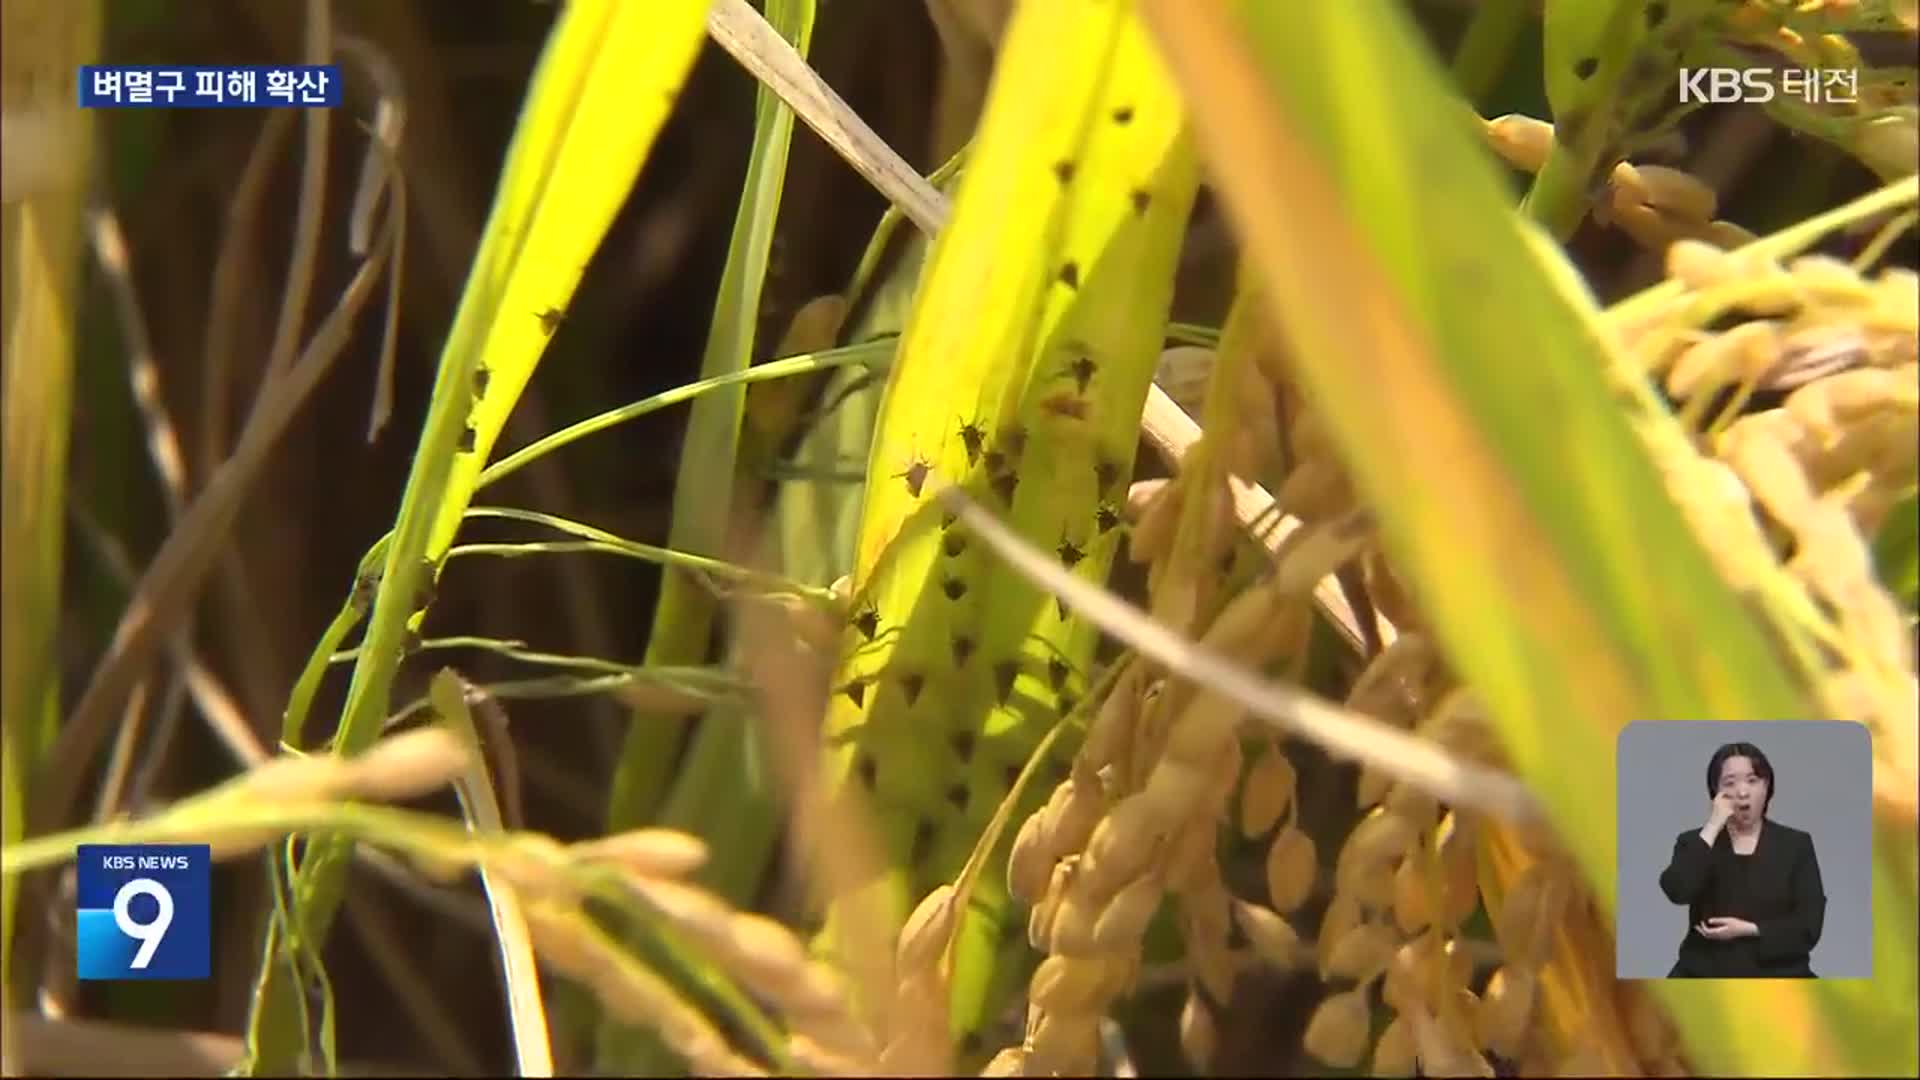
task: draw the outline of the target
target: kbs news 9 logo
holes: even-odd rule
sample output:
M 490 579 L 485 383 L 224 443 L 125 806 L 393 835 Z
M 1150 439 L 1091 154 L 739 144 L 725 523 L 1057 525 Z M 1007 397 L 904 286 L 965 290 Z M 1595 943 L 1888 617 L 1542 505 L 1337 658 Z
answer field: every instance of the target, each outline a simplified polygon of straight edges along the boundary
M 192 980 L 210 977 L 210 849 L 208 845 L 136 845 L 80 845 L 77 849 L 76 945 L 78 978 L 85 980 Z

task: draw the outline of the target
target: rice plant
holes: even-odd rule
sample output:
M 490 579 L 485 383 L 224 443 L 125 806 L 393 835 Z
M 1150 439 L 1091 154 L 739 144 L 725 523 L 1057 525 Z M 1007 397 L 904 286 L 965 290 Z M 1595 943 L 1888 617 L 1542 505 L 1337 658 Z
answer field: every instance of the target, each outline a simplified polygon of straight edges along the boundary
M 166 154 L 151 123 L 113 124 L 97 169 L 64 73 L 165 23 L 140 4 L 8 5 L 6 124 L 54 167 L 7 168 L 4 996 L 7 1070 L 76 1074 L 149 1053 L 179 1069 L 336 1075 L 403 1062 L 448 1073 L 1186 1075 L 1914 1075 L 1920 902 L 1915 584 L 1920 562 L 1915 7 L 1900 0 L 1194 3 L 1189 0 L 929 0 L 923 5 L 724 0 L 476 4 L 530 59 L 467 246 L 448 241 L 459 172 L 433 163 L 457 111 L 420 90 L 423 17 L 320 1 L 256 17 L 282 49 L 338 60 L 356 77 L 346 112 L 261 113 L 210 262 L 206 318 L 183 330 L 123 220 Z M 1874 740 L 1871 979 L 1640 983 L 1615 978 L 1615 738 L 1631 720 L 1858 720 Z M 70 863 L 77 843 L 206 843 L 229 870 L 207 1007 L 74 980 Z M 630 377 L 605 285 L 669 249 L 667 279 L 694 275 L 691 235 L 712 243 L 680 386 Z M 941 77 L 910 146 L 823 77 L 867 28 L 935 50 Z M 273 484 L 280 444 L 392 467 L 368 526 L 328 522 L 319 490 Z M 715 229 L 662 212 L 641 244 L 624 215 L 674 178 L 679 155 L 726 164 Z M 263 590 L 254 500 L 269 497 L 339 578 Z M 125 437 L 66 463 L 70 425 L 110 411 L 99 370 L 132 389 Z M 152 462 L 165 519 L 137 561 L 113 537 L 138 525 L 121 480 Z M 1774 71 L 1764 102 L 1690 101 L 1688 70 Z M 284 288 L 273 318 L 253 319 L 247 268 L 285 231 Z M 421 331 L 408 278 L 438 258 L 450 271 L 445 325 Z M 350 425 L 319 411 L 343 354 L 366 355 Z M 1851 95 L 1794 96 L 1778 71 L 1851 72 Z M 162 358 L 181 340 L 205 347 L 192 423 L 177 420 L 188 366 Z M 824 168 L 861 195 L 803 201 Z M 643 606 L 613 584 L 630 564 L 651 576 Z M 264 203 L 294 130 L 302 166 Z M 63 284 L 90 245 L 98 286 Z M 693 152 L 739 127 L 740 156 Z M 792 285 L 801 262 L 839 276 Z

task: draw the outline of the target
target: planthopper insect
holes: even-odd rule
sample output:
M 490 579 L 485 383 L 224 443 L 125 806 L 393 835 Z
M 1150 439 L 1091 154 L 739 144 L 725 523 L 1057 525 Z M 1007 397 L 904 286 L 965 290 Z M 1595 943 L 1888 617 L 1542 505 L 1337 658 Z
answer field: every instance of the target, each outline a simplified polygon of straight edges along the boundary
M 1079 346 L 1076 350 L 1079 354 L 1063 368 L 1062 374 L 1069 376 L 1073 379 L 1080 394 L 1085 394 L 1098 370 L 1098 363 L 1084 352 L 1084 346 Z
M 985 428 L 976 420 L 964 422 L 961 426 L 959 433 L 962 440 L 970 467 L 977 464 L 985 445 L 986 437 Z
M 895 478 L 904 480 L 909 494 L 916 499 L 920 497 L 926 480 L 931 472 L 931 463 L 917 457 L 903 472 L 895 474 Z

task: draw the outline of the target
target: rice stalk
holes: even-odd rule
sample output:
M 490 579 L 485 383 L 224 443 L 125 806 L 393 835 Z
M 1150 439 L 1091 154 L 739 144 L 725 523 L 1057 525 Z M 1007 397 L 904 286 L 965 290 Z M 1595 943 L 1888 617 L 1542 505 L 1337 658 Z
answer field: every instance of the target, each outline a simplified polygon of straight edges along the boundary
M 1355 23 L 1294 11 L 1283 17 L 1253 5 L 1232 15 L 1151 3 L 1147 9 L 1184 85 L 1243 119 L 1230 134 L 1196 116 L 1303 385 L 1365 504 L 1379 516 L 1382 544 L 1417 625 L 1431 626 L 1480 708 L 1453 712 L 1488 717 L 1486 741 L 1534 783 L 1600 912 L 1612 909 L 1611 801 L 1594 802 L 1553 777 L 1565 763 L 1597 760 L 1629 716 L 1793 716 L 1814 699 L 1814 683 L 1778 664 L 1780 644 L 1801 635 L 1741 603 L 1677 505 L 1644 494 L 1662 488 L 1664 453 L 1646 445 L 1656 412 L 1619 409 L 1636 394 L 1613 368 L 1612 344 L 1589 297 L 1567 286 L 1561 258 L 1540 233 L 1512 224 L 1491 171 L 1464 147 L 1462 130 L 1381 101 L 1376 88 L 1393 83 L 1399 99 L 1430 61 L 1403 42 L 1396 13 L 1375 11 L 1364 24 L 1381 32 L 1363 54 L 1351 46 Z M 1664 986 L 1658 991 L 1699 1067 L 1728 1069 L 1784 1060 L 1856 1061 L 1883 1051 L 1887 1068 L 1905 1067 L 1891 1028 L 1912 997 L 1887 982 L 1892 1004 L 1877 1008 L 1839 984 L 1740 989 L 1742 1003 L 1822 1018 L 1817 1029 L 1773 1029 L 1733 1047 L 1717 1037 L 1715 991 Z M 1414 1046 L 1451 1059 L 1447 1010 L 1465 1005 L 1442 996 L 1406 1019 Z M 1575 988 L 1603 955 L 1603 939 L 1581 933 L 1562 975 Z M 1892 876 L 1899 861 L 1883 856 L 1875 870 L 1879 901 L 1910 911 L 1913 893 Z M 1683 624 L 1717 645 L 1678 664 L 1662 645 Z M 1912 949 L 1884 933 L 1875 942 L 1888 971 L 1911 971 Z M 1419 166 L 1382 170 L 1380 147 L 1418 145 Z M 1370 296 L 1370 324 L 1333 317 L 1341 297 Z M 1550 400 L 1557 434 L 1521 434 Z M 1455 395 L 1475 421 L 1444 417 L 1435 404 Z M 1302 493 L 1322 498 L 1340 488 L 1330 475 Z M 1640 570 L 1656 550 L 1663 572 L 1655 585 Z M 1565 476 L 1583 476 L 1579 498 L 1566 498 Z M 1414 249 L 1401 240 L 1417 222 L 1426 242 Z M 1345 218 L 1342 203 L 1364 203 L 1366 213 Z M 1418 468 L 1443 453 L 1444 474 Z M 1516 628 L 1553 611 L 1551 626 Z M 1747 290 L 1780 301 L 1780 286 Z M 1641 645 L 1600 663 L 1627 640 Z M 1287 252 L 1314 250 L 1311 267 Z M 1551 740 L 1537 725 L 1554 716 Z M 1375 251 L 1347 267 L 1346 254 Z M 1368 355 L 1365 371 L 1344 357 Z
M 894 1000 L 867 1003 L 890 1068 L 939 1068 L 947 1058 L 943 1026 L 962 1037 L 981 1031 L 1020 977 L 997 856 L 969 881 L 965 903 L 945 904 L 936 890 L 953 885 L 1051 720 L 1068 712 L 1091 683 L 1091 636 L 1027 583 L 971 548 L 931 499 L 938 486 L 957 479 L 993 502 L 1075 574 L 1102 577 L 1116 547 L 1118 514 L 1100 512 L 1123 491 L 1168 302 L 1172 256 L 1196 182 L 1176 109 L 1138 29 L 1124 13 L 1077 4 L 1017 12 L 947 228 L 936 240 L 892 367 L 874 442 L 833 707 L 827 719 L 830 784 L 878 804 L 891 872 L 830 908 L 824 946 L 859 973 L 856 984 L 890 983 Z M 871 902 L 896 927 L 917 907 L 919 934 L 892 962 L 847 944 L 851 910 Z M 1073 42 L 1070 64 L 1061 65 L 1061 42 Z M 1016 207 L 1025 226 L 1007 222 Z
M 461 522 L 487 457 L 554 328 L 548 313 L 562 310 L 646 155 L 695 56 L 707 4 L 690 2 L 666 5 L 569 4 L 556 25 L 503 171 L 500 190 L 440 365 L 425 427 L 368 608 L 367 640 L 354 671 L 333 750 L 350 756 L 377 735 L 407 636 L 419 624 L 421 585 L 431 582 Z M 320 836 L 300 862 L 291 941 L 309 946 L 323 939 L 341 898 L 351 841 Z M 256 1069 L 287 1069 L 297 1035 L 288 1031 L 289 1003 L 303 996 L 270 958 L 250 1022 Z M 632 72 L 647 72 L 650 90 L 635 101 Z
M 4 367 L 0 374 L 0 437 L 6 451 L 0 469 L 0 577 L 6 584 L 0 603 L 0 637 L 5 643 L 0 665 L 0 842 L 10 848 L 26 836 L 32 764 L 41 760 L 52 737 L 50 726 L 60 714 L 56 657 L 64 545 L 67 460 L 75 359 L 75 301 L 83 248 L 82 215 L 92 156 L 92 119 L 74 105 L 74 71 L 97 52 L 103 13 L 97 2 L 55 3 L 10 4 L 0 18 L 0 103 L 9 145 L 0 210 L 0 266 L 4 268 Z M 17 879 L 0 882 L 0 1011 L 10 1010 Z M 13 1039 L 0 1036 L 0 1069 L 15 1069 Z

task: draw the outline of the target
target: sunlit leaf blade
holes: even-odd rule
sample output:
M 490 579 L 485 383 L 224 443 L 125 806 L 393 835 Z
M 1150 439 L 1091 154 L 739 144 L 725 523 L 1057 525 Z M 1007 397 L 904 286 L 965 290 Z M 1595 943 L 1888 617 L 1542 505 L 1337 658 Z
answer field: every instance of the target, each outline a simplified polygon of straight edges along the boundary
M 1771 718 L 1809 715 L 1807 691 L 1791 682 L 1757 623 L 1720 579 L 1678 512 L 1609 388 L 1592 318 L 1551 282 L 1506 204 L 1497 172 L 1448 115 L 1456 105 L 1398 7 L 1375 0 L 1339 5 L 1206 5 L 1148 0 L 1156 30 L 1189 97 L 1209 104 L 1195 116 L 1204 147 L 1310 393 L 1380 520 L 1389 553 L 1409 578 L 1459 670 L 1488 706 L 1513 764 L 1533 783 L 1606 910 L 1614 908 L 1615 792 L 1593 781 L 1595 762 L 1610 762 L 1619 728 L 1636 718 Z M 1837 1074 L 1914 1073 L 1914 889 L 1887 855 L 1875 863 L 1875 978 L 1864 982 L 1662 984 L 1659 989 L 1701 1070 L 1718 1074 L 1832 1070 Z
M 827 726 L 833 783 L 858 786 L 879 812 L 890 871 L 875 888 L 895 925 L 910 904 L 959 873 L 1017 773 L 1052 723 L 1089 685 L 1094 635 L 1026 580 L 946 528 L 945 514 L 931 502 L 938 482 L 959 480 L 1027 537 L 1093 580 L 1103 579 L 1120 537 L 1099 509 L 1122 498 L 1171 295 L 1173 262 L 1198 180 L 1180 106 L 1139 25 L 1119 6 L 1076 0 L 1020 7 L 1011 22 L 949 224 L 935 243 L 885 393 L 867 474 L 843 656 Z M 950 1016 L 957 1033 L 978 1032 L 1019 973 L 1003 959 L 1024 946 L 1012 933 L 1000 855 L 982 862 L 953 957 Z
M 442 355 L 431 403 L 404 493 L 333 749 L 350 755 L 364 749 L 378 734 L 410 626 L 418 626 L 418 592 L 453 540 L 486 459 L 513 405 L 526 385 L 587 264 L 631 187 L 700 48 L 708 4 L 702 0 L 633 4 L 609 0 L 575 0 L 559 14 L 510 146 L 496 199 Z M 300 868 L 296 897 L 303 932 L 311 941 L 323 938 L 340 901 L 350 840 L 317 838 Z M 295 989 L 272 977 L 254 1002 L 256 1024 Z M 292 1066 L 283 1045 L 263 1047 L 254 1067 L 269 1071 Z

